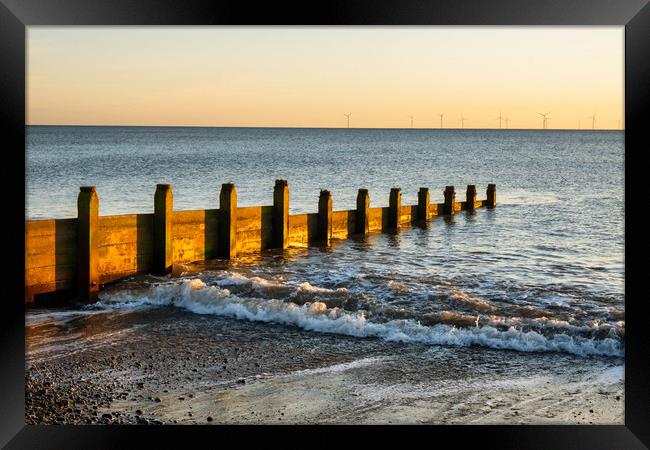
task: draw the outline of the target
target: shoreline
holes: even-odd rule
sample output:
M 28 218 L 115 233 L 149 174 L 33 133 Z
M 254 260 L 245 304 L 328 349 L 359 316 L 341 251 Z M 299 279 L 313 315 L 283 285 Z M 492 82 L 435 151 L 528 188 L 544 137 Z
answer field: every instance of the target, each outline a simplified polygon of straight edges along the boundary
M 450 347 L 396 342 L 306 331 L 292 326 L 230 319 L 211 315 L 199 315 L 166 307 L 74 315 L 66 319 L 26 321 L 26 423 L 120 424 L 231 424 L 366 423 L 467 424 L 624 424 L 623 358 L 587 358 L 557 353 L 532 353 L 476 347 Z

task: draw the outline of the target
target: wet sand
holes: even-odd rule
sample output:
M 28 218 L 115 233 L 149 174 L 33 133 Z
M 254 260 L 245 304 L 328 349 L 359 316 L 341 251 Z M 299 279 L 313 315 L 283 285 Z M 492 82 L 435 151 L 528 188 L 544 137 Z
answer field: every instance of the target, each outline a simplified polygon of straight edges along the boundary
M 26 331 L 26 424 L 71 424 L 293 424 L 314 423 L 357 424 L 624 424 L 623 360 L 615 358 L 586 358 L 556 353 L 528 353 L 479 347 L 463 348 L 404 343 L 311 332 L 288 326 L 234 320 L 210 315 L 198 315 L 169 307 L 87 314 L 55 320 L 28 320 Z

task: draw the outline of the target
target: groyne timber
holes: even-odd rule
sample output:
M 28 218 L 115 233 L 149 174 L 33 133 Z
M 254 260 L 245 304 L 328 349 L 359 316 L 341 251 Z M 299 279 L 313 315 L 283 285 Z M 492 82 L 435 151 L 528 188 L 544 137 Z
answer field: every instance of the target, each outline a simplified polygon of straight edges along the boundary
M 48 299 L 76 299 L 83 302 L 96 301 L 100 290 L 105 285 L 133 275 L 146 273 L 169 274 L 174 263 L 187 263 L 219 258 L 234 258 L 239 254 L 292 247 L 327 246 L 332 240 L 378 232 L 394 232 L 401 227 L 423 224 L 434 217 L 454 214 L 461 211 L 496 207 L 496 184 L 488 184 L 485 200 L 478 200 L 476 185 L 467 185 L 464 201 L 456 201 L 455 186 L 445 186 L 443 203 L 430 203 L 429 188 L 419 188 L 417 205 L 402 205 L 401 189 L 391 188 L 388 207 L 370 207 L 370 197 L 367 189 L 359 189 L 355 210 L 332 211 L 332 194 L 326 190 L 320 191 L 317 213 L 289 214 L 289 187 L 286 180 L 276 180 L 273 192 L 273 204 L 269 206 L 238 207 L 236 186 L 230 182 L 222 185 L 217 209 L 174 211 L 172 186 L 168 184 L 158 184 L 154 196 L 154 213 L 107 216 L 99 216 L 99 198 L 95 187 L 81 187 L 78 197 L 76 218 L 25 221 L 25 303 L 32 303 Z

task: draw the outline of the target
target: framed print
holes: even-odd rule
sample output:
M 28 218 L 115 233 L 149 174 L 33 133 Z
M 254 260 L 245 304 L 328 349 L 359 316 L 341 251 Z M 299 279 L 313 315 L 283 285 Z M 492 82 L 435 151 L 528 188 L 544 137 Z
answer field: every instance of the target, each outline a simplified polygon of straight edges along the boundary
M 232 2 L 2 1 L 0 8 L 1 107 L 7 178 L 8 240 L 14 253 L 6 260 L 7 310 L 3 317 L 2 444 L 8 448 L 111 447 L 130 444 L 135 436 L 164 443 L 197 435 L 258 436 L 248 430 L 323 433 L 316 425 L 346 425 L 349 433 L 397 434 L 398 439 L 442 437 L 507 448 L 645 448 L 648 444 L 648 350 L 641 287 L 643 264 L 629 262 L 637 250 L 629 216 L 643 189 L 632 185 L 632 170 L 648 145 L 643 122 L 648 103 L 650 6 L 644 0 L 541 2 L 329 2 L 312 11 L 287 5 L 253 7 Z

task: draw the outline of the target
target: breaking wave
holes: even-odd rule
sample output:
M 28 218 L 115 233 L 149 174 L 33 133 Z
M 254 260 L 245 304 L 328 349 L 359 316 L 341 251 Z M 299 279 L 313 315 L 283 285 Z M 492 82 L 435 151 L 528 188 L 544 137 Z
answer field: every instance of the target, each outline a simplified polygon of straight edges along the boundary
M 322 295 L 336 295 L 343 291 L 315 287 L 305 283 L 293 287 L 277 284 L 260 279 L 235 276 L 220 280 L 214 285 L 208 285 L 198 278 L 150 286 L 148 290 L 139 292 L 128 290 L 105 294 L 94 307 L 102 309 L 115 309 L 146 306 L 173 306 L 199 314 L 210 314 L 251 321 L 270 322 L 294 326 L 310 331 L 345 335 L 366 338 L 380 338 L 388 341 L 409 342 L 466 347 L 479 346 L 528 352 L 563 352 L 583 356 L 606 356 L 621 357 L 625 353 L 621 339 L 608 337 L 600 339 L 572 335 L 562 332 L 546 336 L 534 330 L 524 331 L 514 326 L 499 330 L 492 321 L 480 327 L 478 320 L 475 326 L 461 327 L 446 324 L 424 325 L 414 319 L 397 319 L 381 323 L 368 320 L 366 310 L 347 311 L 337 307 L 329 307 L 322 301 L 308 301 L 300 305 L 295 303 L 273 298 L 245 297 L 237 295 L 224 286 L 246 285 L 258 289 L 272 288 L 293 289 L 294 295 L 298 295 L 302 292 L 315 292 Z

